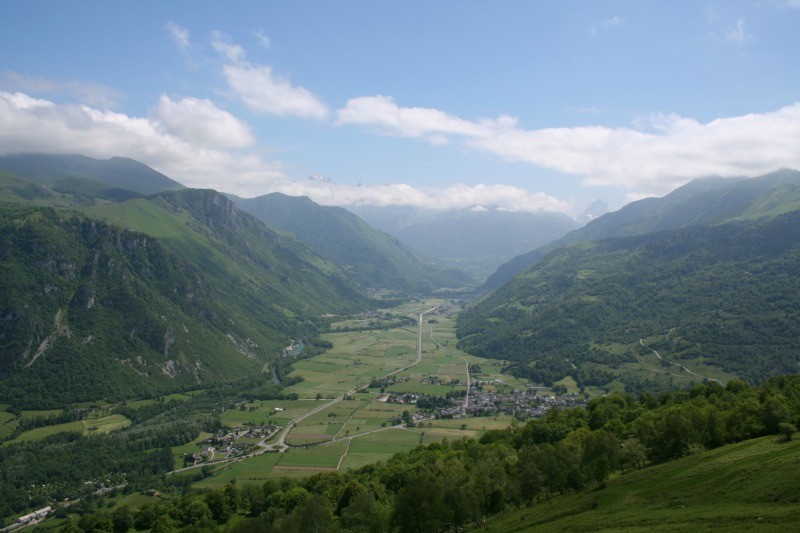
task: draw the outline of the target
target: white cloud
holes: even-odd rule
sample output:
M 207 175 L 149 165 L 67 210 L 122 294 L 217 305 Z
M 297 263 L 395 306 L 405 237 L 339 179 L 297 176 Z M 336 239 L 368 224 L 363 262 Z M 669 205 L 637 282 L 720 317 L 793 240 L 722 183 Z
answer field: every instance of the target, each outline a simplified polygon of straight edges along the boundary
M 376 126 L 381 133 L 416 138 L 425 138 L 434 144 L 444 144 L 448 141 L 446 135 L 473 136 L 481 136 L 482 125 L 430 108 L 410 107 L 399 107 L 391 97 L 380 95 L 368 97 L 359 97 L 348 100 L 345 107 L 337 111 L 337 125 L 350 124 Z
M 190 33 L 188 29 L 173 22 L 169 22 L 164 26 L 169 32 L 173 40 L 179 48 L 184 51 L 188 51 L 191 47 L 190 38 Z
M 306 88 L 292 85 L 290 81 L 275 74 L 270 66 L 252 64 L 245 61 L 245 51 L 241 46 L 230 42 L 229 38 L 214 30 L 212 34 L 212 47 L 227 60 L 227 64 L 223 65 L 223 73 L 230 88 L 235 95 L 244 102 L 247 107 L 253 111 L 281 116 L 296 116 L 305 118 L 324 119 L 328 116 L 327 106 L 316 96 Z M 269 46 L 269 39 L 259 31 L 255 34 L 263 46 Z
M 268 36 L 261 30 L 257 30 L 254 34 L 257 40 L 262 47 L 266 49 L 271 49 L 271 42 Z
M 0 92 L 0 153 L 44 152 L 51 153 L 76 153 L 98 158 L 126 156 L 143 162 L 190 187 L 210 187 L 238 194 L 260 194 L 271 180 L 287 181 L 280 163 L 268 162 L 255 154 L 204 147 L 165 129 L 161 123 L 150 118 L 140 118 L 98 109 L 84 105 L 60 104 L 33 98 L 21 93 Z M 184 100 L 176 103 L 178 111 L 171 110 L 174 116 L 184 113 L 192 104 Z M 210 108 L 200 99 L 199 108 L 207 113 Z
M 293 86 L 290 82 L 274 74 L 270 66 L 256 66 L 245 64 L 228 64 L 223 67 L 224 74 L 230 87 L 243 102 L 253 111 L 268 113 L 280 116 L 290 115 L 307 118 L 324 119 L 328 116 L 328 110 L 325 104 L 306 88 Z
M 800 103 L 772 112 L 718 119 L 705 124 L 673 114 L 653 115 L 637 122 L 635 127 L 619 127 L 591 126 L 529 130 L 521 129 L 514 118 L 505 116 L 492 120 L 469 121 L 434 109 L 398 107 L 391 98 L 383 96 L 353 98 L 337 114 L 339 124 L 353 124 L 372 127 L 385 134 L 428 139 L 444 137 L 450 140 L 459 139 L 466 145 L 515 161 L 523 162 L 582 177 L 587 184 L 604 185 L 659 194 L 667 192 L 691 179 L 709 175 L 734 176 L 762 174 L 780 167 L 800 167 Z
M 245 51 L 241 46 L 231 42 L 229 38 L 217 31 L 213 31 L 211 35 L 211 44 L 214 49 L 228 59 L 229 62 L 238 63 L 244 61 L 245 55 Z
M 162 94 L 155 109 L 151 111 L 150 116 L 158 122 L 167 133 L 188 141 L 194 145 L 212 148 L 243 148 L 253 145 L 255 139 L 249 126 L 229 113 L 216 107 L 210 100 L 189 97 L 176 101 Z
M 93 106 L 113 109 L 117 107 L 119 102 L 124 96 L 122 92 L 96 83 L 75 80 L 67 81 L 61 81 L 40 77 L 24 75 L 8 69 L 0 75 L 0 90 L 29 93 L 44 95 L 58 95 L 65 94 L 74 100 L 83 102 Z
M 458 184 L 445 188 L 420 189 L 406 184 L 391 184 L 348 186 L 329 182 L 315 182 L 308 181 L 277 185 L 276 191 L 295 196 L 308 196 L 318 203 L 329 205 L 405 205 L 435 209 L 460 209 L 464 208 L 487 209 L 487 206 L 509 211 L 544 211 L 567 212 L 572 206 L 554 197 L 540 192 L 532 192 L 516 187 L 505 185 L 487 185 L 481 184 L 473 186 Z
M 190 187 L 211 188 L 248 197 L 274 192 L 296 195 L 306 195 L 323 204 L 342 205 L 408 205 L 432 208 L 467 208 L 479 206 L 515 211 L 569 211 L 572 206 L 551 196 L 505 185 L 455 185 L 445 188 L 419 189 L 406 184 L 388 184 L 369 186 L 351 186 L 322 181 L 295 182 L 288 179 L 280 162 L 266 161 L 255 152 L 242 150 L 251 146 L 252 136 L 247 126 L 209 101 L 195 98 L 172 99 L 163 95 L 148 117 L 135 117 L 82 105 L 59 104 L 20 93 L 0 92 L 0 154 L 29 152 L 76 153 L 102 159 L 117 156 L 131 157 L 144 163 Z M 231 137 L 224 146 L 219 143 L 226 136 Z

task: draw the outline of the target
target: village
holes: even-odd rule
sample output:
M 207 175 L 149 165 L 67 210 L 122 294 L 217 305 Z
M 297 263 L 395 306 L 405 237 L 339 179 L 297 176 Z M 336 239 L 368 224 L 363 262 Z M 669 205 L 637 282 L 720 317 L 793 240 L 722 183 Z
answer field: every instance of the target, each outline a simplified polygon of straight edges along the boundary
M 463 400 L 464 395 L 445 398 L 437 397 L 432 401 L 431 397 L 415 393 L 386 395 L 385 402 L 416 405 L 419 409 L 413 416 L 413 420 L 426 420 L 432 418 L 456 418 L 503 415 L 513 416 L 522 421 L 543 416 L 550 410 L 555 408 L 564 409 L 574 407 L 584 407 L 586 403 L 585 397 L 577 394 L 557 395 L 544 394 L 542 387 L 529 387 L 523 390 L 513 390 L 506 392 L 486 392 L 480 389 L 481 382 L 470 387 L 466 405 Z

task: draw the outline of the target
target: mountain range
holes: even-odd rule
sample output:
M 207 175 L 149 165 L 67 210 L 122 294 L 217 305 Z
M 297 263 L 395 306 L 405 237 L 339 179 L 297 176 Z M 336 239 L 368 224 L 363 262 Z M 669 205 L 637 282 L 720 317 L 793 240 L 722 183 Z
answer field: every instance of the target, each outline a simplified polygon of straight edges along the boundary
M 800 294 L 800 172 L 784 170 L 758 178 L 743 180 L 702 180 L 693 182 L 663 198 L 640 201 L 602 217 L 525 257 L 530 264 L 460 316 L 458 327 L 461 348 L 478 355 L 511 360 L 519 373 L 548 384 L 570 375 L 579 385 L 636 390 L 696 379 L 736 376 L 758 382 L 774 374 L 797 372 L 800 368 L 800 304 L 795 295 Z
M 583 241 L 637 235 L 697 225 L 710 225 L 738 219 L 755 219 L 800 209 L 800 188 L 797 170 L 783 169 L 757 178 L 709 178 L 695 180 L 679 188 L 662 198 L 646 198 L 629 204 L 617 211 L 608 213 L 589 222 L 584 226 L 527 253 L 519 255 L 501 266 L 482 285 L 485 290 L 495 289 L 558 247 Z
M 305 197 L 293 197 L 278 193 L 273 193 L 250 199 L 231 197 L 240 208 L 252 214 L 272 227 L 290 232 L 323 256 L 329 257 L 365 288 L 381 288 L 404 292 L 428 292 L 444 287 L 458 287 L 472 283 L 471 279 L 460 271 L 443 269 L 420 255 L 394 237 L 375 229 L 360 218 L 344 208 L 320 205 Z
M 406 206 L 349 206 L 349 209 L 374 226 L 392 235 L 405 244 L 444 266 L 463 270 L 479 280 L 484 280 L 500 266 L 517 255 L 527 252 L 561 237 L 579 226 L 578 222 L 562 214 L 542 212 L 513 212 L 487 208 L 438 210 L 424 209 Z

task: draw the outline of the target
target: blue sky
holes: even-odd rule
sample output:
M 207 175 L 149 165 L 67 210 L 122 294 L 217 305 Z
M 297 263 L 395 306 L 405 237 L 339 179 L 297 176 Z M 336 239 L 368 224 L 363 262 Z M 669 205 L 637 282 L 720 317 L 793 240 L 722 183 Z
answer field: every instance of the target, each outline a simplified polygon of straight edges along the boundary
M 140 160 L 189 186 L 210 187 L 248 197 L 275 191 L 307 195 L 324 204 L 407 204 L 431 207 L 488 207 L 578 213 L 595 198 L 606 198 L 613 209 L 644 195 L 662 195 L 692 179 L 708 175 L 755 176 L 780 167 L 800 167 L 800 0 L 653 1 L 229 2 L 50 2 L 0 0 L 0 153 L 37 152 L 81 153 L 100 158 L 122 155 Z M 313 172 L 327 177 L 328 183 L 307 180 Z

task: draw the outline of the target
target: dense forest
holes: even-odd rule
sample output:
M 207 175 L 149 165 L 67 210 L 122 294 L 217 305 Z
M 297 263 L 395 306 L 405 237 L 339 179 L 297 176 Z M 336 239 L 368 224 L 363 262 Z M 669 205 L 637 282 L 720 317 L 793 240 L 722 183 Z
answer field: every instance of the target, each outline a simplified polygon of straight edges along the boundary
M 260 486 L 231 484 L 220 490 L 186 491 L 174 500 L 131 509 L 124 506 L 99 510 L 90 501 L 81 516 L 72 516 L 64 527 L 64 531 L 126 531 L 130 529 L 160 531 L 208 531 L 225 524 L 231 531 L 407 531 L 412 532 L 454 530 L 488 523 L 495 514 L 570 492 L 602 488 L 613 472 L 624 473 L 731 443 L 769 434 L 780 434 L 784 440 L 792 438 L 800 418 L 800 376 L 780 376 L 757 388 L 735 380 L 724 386 L 714 383 L 696 386 L 690 390 L 658 394 L 646 393 L 637 398 L 619 393 L 591 400 L 586 409 L 553 410 L 544 417 L 503 430 L 489 431 L 478 440 L 445 441 L 397 454 L 389 461 L 351 471 L 318 474 L 303 480 L 271 480 Z

